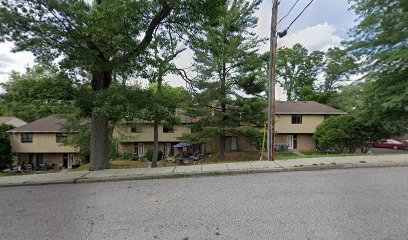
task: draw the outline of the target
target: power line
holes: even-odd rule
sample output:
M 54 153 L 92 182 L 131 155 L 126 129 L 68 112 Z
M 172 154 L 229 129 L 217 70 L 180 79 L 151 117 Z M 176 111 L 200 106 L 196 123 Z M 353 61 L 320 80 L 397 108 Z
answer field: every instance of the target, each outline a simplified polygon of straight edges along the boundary
M 277 24 L 281 23 L 281 21 L 287 17 L 289 15 L 293 9 L 297 4 L 300 0 L 297 0 L 292 6 L 288 12 L 279 20 Z
M 311 0 L 305 7 L 298 15 L 289 25 L 283 32 L 279 32 L 278 34 L 280 38 L 284 37 L 287 33 L 287 32 L 295 21 L 301 16 L 304 12 L 311 4 L 314 0 Z

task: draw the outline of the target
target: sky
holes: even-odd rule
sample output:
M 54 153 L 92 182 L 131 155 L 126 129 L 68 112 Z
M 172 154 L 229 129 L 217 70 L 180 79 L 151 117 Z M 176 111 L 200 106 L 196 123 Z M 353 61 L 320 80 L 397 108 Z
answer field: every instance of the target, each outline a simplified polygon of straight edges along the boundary
M 349 6 L 346 0 L 314 0 L 309 7 L 292 26 L 285 37 L 278 40 L 278 47 L 283 46 L 290 47 L 299 42 L 311 51 L 316 50 L 326 50 L 330 47 L 339 45 L 342 40 L 346 40 L 348 37 L 347 33 L 354 25 L 355 16 L 353 12 L 348 10 Z M 20 72 L 24 72 L 27 66 L 33 66 L 34 62 L 34 57 L 31 53 L 27 52 L 12 53 L 13 43 L 0 43 L 0 82 L 7 81 L 12 70 Z M 261 37 L 269 37 L 272 2 L 274 0 L 264 0 L 256 14 L 259 19 L 258 26 L 253 30 Z M 278 29 L 284 29 L 301 11 L 311 0 L 300 0 L 292 11 L 290 15 L 278 25 Z M 192 51 L 186 51 L 178 57 L 175 62 L 178 67 L 188 67 L 192 62 Z M 285 15 L 296 0 L 280 0 L 278 15 L 278 19 Z M 171 86 L 185 86 L 185 82 L 179 76 L 170 75 L 165 79 Z M 278 87 L 277 92 L 277 98 L 280 100 L 286 100 L 282 89 Z M 260 51 L 264 52 L 269 50 L 269 43 L 260 47 Z

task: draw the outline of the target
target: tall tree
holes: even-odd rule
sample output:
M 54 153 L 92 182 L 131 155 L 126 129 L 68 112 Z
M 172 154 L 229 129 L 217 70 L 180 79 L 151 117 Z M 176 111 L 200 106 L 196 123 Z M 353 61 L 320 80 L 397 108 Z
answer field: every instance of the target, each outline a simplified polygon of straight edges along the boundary
M 308 88 L 315 89 L 315 82 L 317 79 L 317 75 L 320 73 L 323 62 L 323 53 L 319 51 L 315 51 L 311 53 L 303 46 L 300 44 L 296 44 L 291 48 L 282 47 L 278 49 L 277 54 L 276 70 L 279 84 L 281 85 L 286 93 L 287 99 L 289 101 L 298 100 L 300 92 L 304 88 Z
M 355 73 L 356 69 L 358 65 L 357 60 L 354 56 L 348 53 L 347 50 L 340 49 L 338 46 L 333 48 L 329 48 L 325 55 L 325 67 L 324 65 L 323 70 L 325 77 L 324 83 L 320 86 L 320 91 L 324 93 L 329 94 L 335 92 L 342 82 L 344 84 L 348 81 L 350 81 L 350 75 Z
M 67 75 L 59 71 L 56 67 L 48 65 L 36 65 L 32 68 L 27 68 L 26 73 L 22 74 L 13 71 L 8 82 L 0 84 L 5 91 L 0 97 L 0 114 L 5 115 L 11 115 L 22 119 L 29 122 L 54 114 L 72 113 L 76 111 L 75 102 L 75 98 L 77 94 L 77 84 L 73 83 Z
M 220 0 L 178 0 L 153 0 L 149 1 L 141 0 L 127 0 L 107 1 L 101 0 L 91 1 L 77 0 L 67 1 L 51 0 L 47 1 L 37 0 L 19 0 L 9 1 L 3 0 L 0 9 L 0 42 L 7 40 L 15 43 L 15 51 L 32 51 L 39 61 L 46 60 L 61 59 L 59 65 L 71 69 L 79 68 L 88 71 L 91 76 L 92 91 L 100 92 L 111 87 L 113 73 L 130 73 L 142 68 L 144 64 L 143 57 L 159 25 L 165 22 L 172 25 L 174 31 L 179 31 L 181 26 L 186 27 L 193 26 L 197 19 L 201 19 L 210 14 Z M 104 113 L 92 111 L 91 148 L 90 170 L 104 169 L 109 167 L 109 140 L 108 117 Z
M 368 86 L 367 93 L 370 100 L 366 102 L 365 111 L 369 112 L 372 118 L 384 123 L 393 131 L 398 132 L 406 132 L 408 124 L 408 83 L 407 79 L 408 73 L 408 5 L 407 1 L 389 0 L 382 1 L 368 0 L 350 0 L 353 9 L 359 18 L 359 22 L 351 31 L 351 39 L 348 43 L 349 51 L 362 59 L 362 63 L 359 69 L 361 73 L 365 75 L 365 80 L 371 82 Z
M 261 62 L 257 53 L 258 47 L 262 40 L 256 37 L 251 30 L 257 25 L 258 19 L 253 15 L 262 0 L 245 1 L 247 0 L 230 0 L 226 2 L 217 9 L 220 13 L 219 17 L 203 23 L 204 33 L 193 36 L 190 36 L 191 47 L 194 52 L 195 68 L 198 74 L 193 83 L 198 90 L 199 94 L 194 97 L 197 102 L 196 108 L 203 128 L 203 132 L 211 133 L 214 137 L 218 136 L 219 148 L 219 155 L 220 159 L 224 159 L 225 143 L 225 134 L 227 130 L 240 125 L 238 106 L 233 103 L 239 97 L 239 90 L 248 94 L 255 94 L 264 90 L 264 82 L 257 72 L 258 67 Z
M 160 124 L 167 125 L 172 127 L 178 123 L 179 123 L 179 119 L 177 115 L 177 108 L 181 108 L 190 96 L 188 92 L 184 88 L 180 87 L 176 88 L 170 86 L 159 81 L 150 86 L 147 90 L 149 94 L 148 100 L 149 102 L 144 108 L 140 115 L 140 119 L 153 123 L 154 129 L 154 141 L 152 163 L 152 167 L 157 167 L 158 155 L 159 148 L 158 129 Z M 158 86 L 160 83 L 160 87 Z
M 176 94 L 182 92 L 182 89 L 175 90 L 168 86 L 163 87 L 164 77 L 170 74 L 178 74 L 178 69 L 172 61 L 187 48 L 178 46 L 179 45 L 179 41 L 173 37 L 171 31 L 167 30 L 164 25 L 160 32 L 156 32 L 155 40 L 151 45 L 150 55 L 148 57 L 147 66 L 142 72 L 141 76 L 146 79 L 148 79 L 151 85 L 150 90 L 152 94 L 151 102 L 142 116 L 143 119 L 153 122 L 154 134 L 154 138 L 152 162 L 151 167 L 157 167 L 159 144 L 159 124 L 174 124 L 176 119 L 176 108 L 183 101 L 182 96 L 184 94 Z

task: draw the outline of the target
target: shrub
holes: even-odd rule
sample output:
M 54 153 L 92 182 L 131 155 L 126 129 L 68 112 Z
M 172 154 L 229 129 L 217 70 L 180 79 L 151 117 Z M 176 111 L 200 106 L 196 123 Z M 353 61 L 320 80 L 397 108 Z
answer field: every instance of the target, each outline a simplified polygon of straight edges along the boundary
M 152 161 L 153 155 L 153 150 L 150 150 L 146 152 L 145 157 L 150 161 Z M 158 160 L 161 160 L 163 156 L 163 152 L 162 151 L 158 151 Z
M 8 134 L 5 132 L 14 128 L 14 127 L 10 125 L 3 124 L 1 125 L 0 126 L 0 170 L 6 169 L 7 168 L 11 166 L 12 162 L 12 156 L 11 147 Z
M 335 150 L 339 152 L 346 150 L 353 153 L 359 147 L 363 153 L 367 152 L 375 141 L 382 138 L 385 134 L 383 128 L 376 123 L 370 122 L 368 118 L 361 115 L 342 115 L 344 116 L 331 117 L 327 119 L 317 127 L 314 137 L 322 149 L 327 150 Z

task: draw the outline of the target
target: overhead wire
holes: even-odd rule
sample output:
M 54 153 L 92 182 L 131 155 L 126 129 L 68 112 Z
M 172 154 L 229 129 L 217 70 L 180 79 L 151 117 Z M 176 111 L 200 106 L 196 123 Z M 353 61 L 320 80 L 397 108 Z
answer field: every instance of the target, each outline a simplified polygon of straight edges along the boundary
M 311 0 L 304 8 L 297 16 L 288 26 L 289 27 L 286 27 L 284 31 L 280 32 L 278 32 L 278 34 L 280 38 L 284 37 L 287 33 L 287 32 L 293 24 L 304 12 L 311 4 L 314 0 Z
M 281 23 L 281 21 L 285 19 L 291 12 L 300 0 L 297 0 L 292 6 L 288 12 L 277 22 L 277 24 Z

